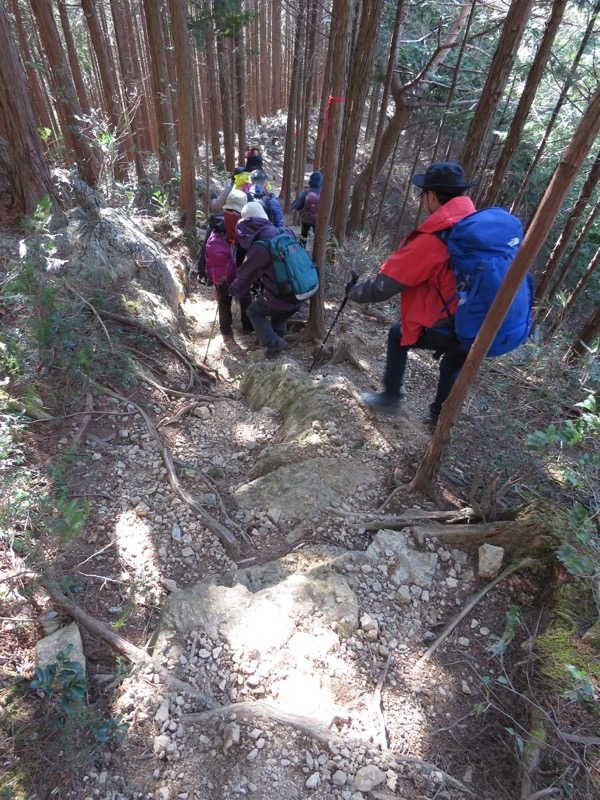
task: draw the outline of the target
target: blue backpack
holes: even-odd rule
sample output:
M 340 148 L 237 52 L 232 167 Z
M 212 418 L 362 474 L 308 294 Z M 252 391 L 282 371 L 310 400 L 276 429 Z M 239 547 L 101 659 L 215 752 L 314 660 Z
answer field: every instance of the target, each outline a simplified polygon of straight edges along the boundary
M 469 348 L 475 339 L 523 239 L 522 223 L 513 215 L 500 207 L 491 207 L 468 215 L 451 228 L 439 232 L 438 237 L 447 245 L 450 256 L 450 268 L 454 270 L 459 301 L 454 318 L 454 332 L 460 344 Z M 525 342 L 530 335 L 532 327 L 533 280 L 529 272 L 517 293 L 487 353 L 487 357 L 499 356 L 511 351 Z
M 278 235 L 269 240 L 256 240 L 268 248 L 272 258 L 276 281 L 278 296 L 303 301 L 313 296 L 319 288 L 319 280 L 317 268 L 304 247 L 299 244 L 294 236 L 282 228 L 278 228 Z

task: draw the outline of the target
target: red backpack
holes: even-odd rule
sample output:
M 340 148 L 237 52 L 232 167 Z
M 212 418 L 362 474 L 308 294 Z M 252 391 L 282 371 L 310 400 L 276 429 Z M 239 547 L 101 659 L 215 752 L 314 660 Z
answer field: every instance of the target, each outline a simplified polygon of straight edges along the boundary
M 205 268 L 206 276 L 208 283 L 217 286 L 221 285 L 222 283 L 231 284 L 235 277 L 236 273 L 236 265 L 234 249 L 224 234 L 220 233 L 216 231 L 212 231 L 206 243 L 205 254 L 206 263 Z
M 301 215 L 302 222 L 306 224 L 316 225 L 320 199 L 320 193 L 312 190 L 307 193 Z

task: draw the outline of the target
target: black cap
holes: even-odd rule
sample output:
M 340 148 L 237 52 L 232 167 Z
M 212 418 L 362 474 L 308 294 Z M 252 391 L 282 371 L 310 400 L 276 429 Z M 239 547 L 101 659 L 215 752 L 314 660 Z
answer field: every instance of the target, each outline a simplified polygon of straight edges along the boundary
M 412 180 L 413 184 L 422 189 L 428 189 L 444 191 L 447 190 L 457 190 L 461 191 L 472 187 L 476 185 L 477 181 L 467 181 L 464 170 L 458 163 L 452 162 L 435 162 L 428 167 L 425 173 L 413 175 Z

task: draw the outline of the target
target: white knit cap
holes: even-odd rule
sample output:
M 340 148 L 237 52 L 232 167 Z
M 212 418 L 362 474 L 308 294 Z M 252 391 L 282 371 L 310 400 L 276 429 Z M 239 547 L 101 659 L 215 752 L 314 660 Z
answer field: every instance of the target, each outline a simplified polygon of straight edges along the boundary
M 251 201 L 246 203 L 242 210 L 241 215 L 242 219 L 245 219 L 251 217 L 255 218 L 268 219 L 268 215 L 267 215 L 263 206 L 260 202 Z
M 242 190 L 232 189 L 229 194 L 228 194 L 223 208 L 229 210 L 237 211 L 241 213 L 247 201 L 247 196 Z

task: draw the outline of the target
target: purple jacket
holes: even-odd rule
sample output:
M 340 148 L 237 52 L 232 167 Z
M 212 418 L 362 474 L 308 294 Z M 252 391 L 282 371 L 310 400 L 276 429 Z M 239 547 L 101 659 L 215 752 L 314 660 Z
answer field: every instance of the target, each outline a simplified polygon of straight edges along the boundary
M 239 268 L 235 279 L 229 287 L 229 291 L 232 296 L 239 298 L 247 294 L 253 284 L 260 281 L 264 287 L 264 294 L 267 304 L 275 311 L 287 311 L 298 308 L 302 303 L 293 302 L 277 296 L 275 274 L 270 253 L 268 246 L 262 244 L 257 240 L 269 240 L 278 235 L 279 231 L 271 222 L 265 219 L 252 217 L 238 221 L 237 229 L 237 240 L 241 248 L 246 251 L 244 260 Z M 286 232 L 293 234 L 287 227 Z

